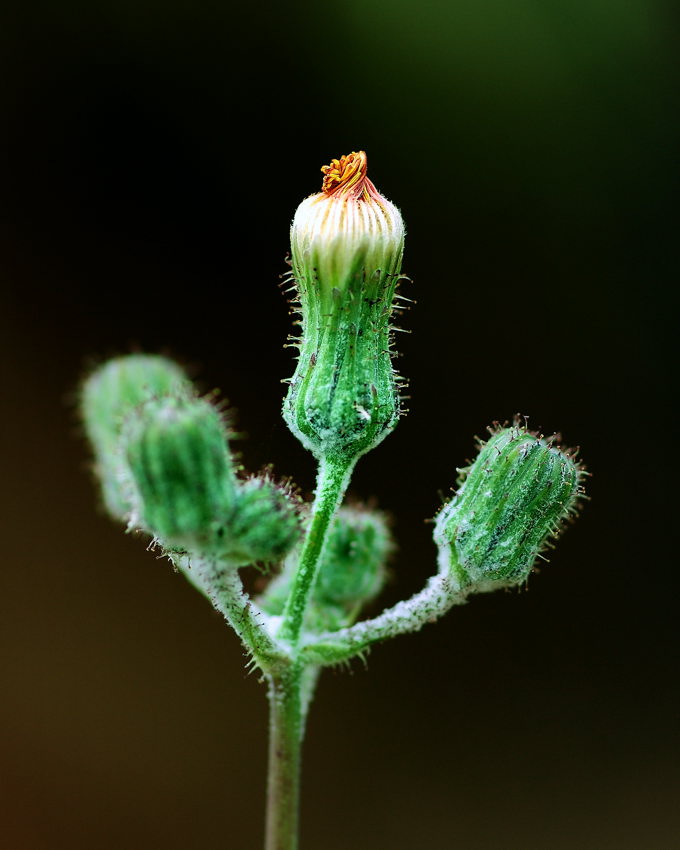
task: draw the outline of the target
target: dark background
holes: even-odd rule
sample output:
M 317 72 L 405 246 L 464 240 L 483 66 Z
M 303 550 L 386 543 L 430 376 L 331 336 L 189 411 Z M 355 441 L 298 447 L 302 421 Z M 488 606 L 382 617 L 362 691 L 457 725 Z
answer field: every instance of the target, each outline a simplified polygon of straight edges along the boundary
M 392 512 L 400 547 L 386 603 L 418 590 L 435 567 L 430 518 L 489 421 L 527 412 L 531 423 L 579 444 L 593 476 L 584 513 L 525 591 L 479 597 L 421 633 L 377 647 L 364 667 L 324 674 L 311 715 L 305 753 L 302 846 L 319 850 L 456 847 L 468 850 L 669 848 L 679 841 L 680 725 L 678 590 L 669 481 L 674 445 L 663 390 L 670 382 L 671 283 L 679 126 L 671 6 L 659 0 L 426 0 L 350 0 L 341 5 L 70 1 L 5 12 L 0 28 L 2 136 L 1 352 L 3 565 L 0 571 L 0 844 L 12 850 L 260 847 L 267 751 L 265 688 L 245 672 L 239 643 L 190 586 L 99 512 L 72 399 L 88 363 L 129 350 L 164 351 L 191 365 L 205 390 L 219 386 L 238 412 L 239 450 L 252 471 L 269 462 L 311 492 L 314 466 L 280 421 L 281 380 L 292 373 L 287 307 L 276 285 L 285 264 L 289 223 L 298 201 L 320 188 L 320 165 L 348 151 L 366 148 L 375 185 L 401 208 L 408 227 L 405 294 L 418 300 L 399 339 L 401 371 L 411 379 L 411 411 L 391 437 L 359 465 L 352 491 Z

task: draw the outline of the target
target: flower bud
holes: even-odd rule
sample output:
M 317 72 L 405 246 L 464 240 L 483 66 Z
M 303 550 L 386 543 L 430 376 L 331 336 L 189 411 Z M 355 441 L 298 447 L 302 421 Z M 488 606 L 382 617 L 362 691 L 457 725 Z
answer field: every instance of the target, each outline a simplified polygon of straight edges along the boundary
M 134 409 L 147 400 L 177 394 L 184 395 L 191 392 L 191 384 L 178 365 L 163 357 L 151 355 L 129 355 L 110 360 L 93 372 L 83 385 L 81 396 L 81 410 L 87 435 L 94 450 L 97 473 L 101 483 L 105 505 L 110 514 L 119 519 L 125 519 L 131 507 L 129 489 L 126 483 L 126 465 L 120 448 L 120 437 L 125 417 Z
M 136 490 L 136 514 L 133 518 L 141 527 L 157 536 L 165 546 L 214 555 L 221 547 L 236 500 L 236 482 L 227 445 L 225 427 L 217 410 L 206 401 L 196 398 L 167 398 L 148 402 L 132 414 L 124 429 L 123 438 L 130 471 Z
M 317 602 L 353 607 L 357 604 L 369 601 L 379 593 L 385 581 L 385 563 L 394 546 L 383 514 L 357 508 L 341 508 L 331 526 L 313 596 Z
M 290 494 L 267 478 L 251 478 L 239 487 L 236 504 L 225 536 L 223 553 L 226 558 L 234 563 L 247 564 L 258 562 L 266 564 L 279 562 L 290 552 L 301 537 L 301 524 L 297 507 Z
M 340 509 L 331 526 L 321 560 L 320 568 L 307 617 L 307 625 L 317 631 L 340 628 L 354 622 L 362 607 L 378 595 L 382 589 L 386 578 L 386 562 L 394 546 L 384 515 L 378 512 L 353 507 Z M 282 614 L 290 591 L 296 564 L 290 560 L 281 574 L 272 581 L 259 601 L 263 610 L 275 616 Z
M 368 178 L 366 154 L 362 151 L 342 157 L 324 168 L 322 191 L 304 200 L 296 211 L 291 230 L 292 268 L 301 320 L 298 363 L 284 405 L 284 418 L 294 434 L 319 458 L 334 456 L 354 459 L 371 449 L 395 427 L 400 411 L 398 382 L 391 363 L 391 317 L 403 252 L 404 226 L 399 210 L 379 193 Z
M 481 449 L 473 464 L 463 472 L 461 486 L 452 500 L 443 506 L 436 520 L 434 539 L 439 548 L 440 570 L 449 571 L 458 589 L 467 592 L 481 592 L 523 583 L 528 578 L 537 556 L 550 536 L 556 536 L 563 519 L 574 510 L 583 471 L 570 455 L 551 442 L 517 425 L 498 430 Z

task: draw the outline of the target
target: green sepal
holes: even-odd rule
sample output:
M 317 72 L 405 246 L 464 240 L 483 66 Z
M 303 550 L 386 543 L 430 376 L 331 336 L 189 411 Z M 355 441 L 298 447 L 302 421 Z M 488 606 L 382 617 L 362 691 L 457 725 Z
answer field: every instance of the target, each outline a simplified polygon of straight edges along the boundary
M 434 538 L 439 548 L 440 568 L 449 570 L 460 588 L 469 592 L 479 592 L 523 583 L 528 578 L 537 557 L 550 537 L 557 534 L 563 520 L 573 511 L 580 488 L 582 469 L 570 455 L 548 440 L 521 427 L 500 428 L 482 447 L 473 464 L 462 472 L 459 489 L 453 499 L 443 506 L 436 520 Z
M 392 365 L 390 320 L 393 300 L 402 256 L 393 257 L 391 266 L 384 269 L 366 269 L 364 255 L 358 251 L 353 265 L 345 269 L 343 278 L 324 282 L 318 280 L 316 271 L 310 268 L 311 261 L 294 266 L 303 318 L 298 361 L 283 407 L 283 417 L 291 430 L 316 457 L 356 458 L 372 449 L 394 429 L 400 416 L 400 381 Z M 332 292 L 328 308 L 323 308 L 315 301 L 324 302 L 319 293 Z

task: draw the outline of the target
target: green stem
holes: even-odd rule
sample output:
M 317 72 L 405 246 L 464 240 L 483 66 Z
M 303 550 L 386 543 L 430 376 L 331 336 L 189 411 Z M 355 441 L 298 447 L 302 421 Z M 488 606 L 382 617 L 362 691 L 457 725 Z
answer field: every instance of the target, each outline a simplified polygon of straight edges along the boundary
M 265 625 L 267 617 L 245 592 L 238 572 L 233 569 L 225 569 L 214 559 L 198 556 L 193 559 L 187 556 L 180 556 L 172 560 L 186 573 L 191 572 L 191 581 L 204 593 L 232 627 L 262 670 L 266 673 L 288 659 L 285 650 L 270 636 Z
M 278 636 L 290 645 L 290 665 L 269 674 L 270 727 L 269 762 L 265 850 L 298 850 L 299 799 L 301 746 L 307 710 L 320 670 L 315 666 L 303 666 L 298 660 L 298 646 L 305 615 L 316 578 L 329 526 L 344 495 L 355 461 L 337 461 L 323 460 L 319 467 L 315 500 L 299 563 L 284 612 L 283 621 Z
M 325 459 L 320 462 L 318 475 L 315 501 L 312 510 L 311 520 L 300 557 L 299 564 L 284 613 L 284 619 L 278 637 L 286 641 L 295 649 L 298 644 L 310 596 L 313 589 L 328 529 L 348 485 L 356 460 L 333 460 Z
M 303 722 L 301 699 L 301 667 L 295 664 L 283 673 L 269 676 L 270 728 L 265 850 L 298 850 L 300 763 Z
M 376 617 L 333 632 L 322 633 L 311 638 L 301 649 L 300 656 L 307 663 L 318 665 L 331 665 L 343 662 L 362 653 L 375 643 L 399 635 L 417 631 L 427 624 L 432 623 L 445 614 L 452 606 L 466 603 L 467 594 L 458 581 L 447 572 L 440 572 L 429 579 L 424 589 L 407 600 L 401 601 Z

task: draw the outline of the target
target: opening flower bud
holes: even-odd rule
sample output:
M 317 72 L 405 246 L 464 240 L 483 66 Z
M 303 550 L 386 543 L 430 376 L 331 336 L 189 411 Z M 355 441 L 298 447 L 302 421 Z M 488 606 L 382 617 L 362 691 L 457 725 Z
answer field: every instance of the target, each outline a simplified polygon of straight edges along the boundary
M 400 275 L 405 229 L 398 209 L 381 195 L 367 176 L 367 155 L 362 151 L 341 157 L 323 168 L 322 191 L 304 200 L 296 212 L 291 229 L 292 275 L 297 293 L 301 330 L 298 364 L 284 405 L 284 418 L 296 437 L 320 459 L 332 455 L 356 458 L 372 448 L 394 428 L 400 412 L 398 382 L 391 363 L 391 318 L 396 288 Z
M 120 438 L 125 416 L 148 399 L 191 393 L 191 384 L 179 366 L 164 357 L 152 355 L 129 355 L 110 360 L 93 372 L 83 385 L 80 402 L 84 425 L 95 455 L 95 470 L 100 480 L 105 505 L 110 514 L 119 519 L 126 519 L 131 507 L 126 461 L 121 448 Z
M 141 527 L 158 537 L 166 547 L 185 549 L 206 554 L 216 553 L 221 546 L 236 499 L 236 483 L 226 440 L 226 430 L 218 411 L 206 401 L 196 398 L 167 398 L 146 403 L 134 413 L 126 424 L 123 434 L 129 468 L 137 494 L 134 520 Z
M 439 548 L 440 570 L 449 572 L 459 589 L 468 592 L 481 592 L 523 583 L 528 578 L 538 554 L 551 536 L 556 536 L 565 517 L 574 511 L 575 502 L 581 490 L 580 483 L 583 471 L 570 455 L 547 439 L 516 425 L 498 430 L 481 449 L 474 463 L 462 472 L 461 485 L 453 499 L 443 506 L 436 520 L 434 539 Z

